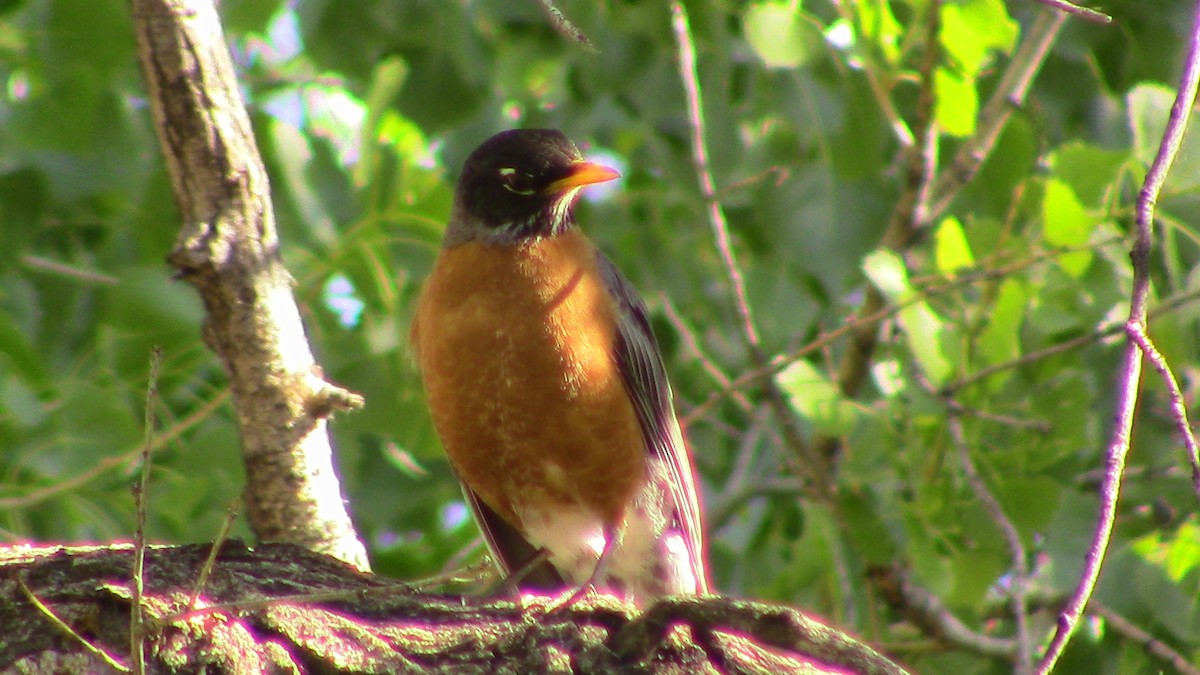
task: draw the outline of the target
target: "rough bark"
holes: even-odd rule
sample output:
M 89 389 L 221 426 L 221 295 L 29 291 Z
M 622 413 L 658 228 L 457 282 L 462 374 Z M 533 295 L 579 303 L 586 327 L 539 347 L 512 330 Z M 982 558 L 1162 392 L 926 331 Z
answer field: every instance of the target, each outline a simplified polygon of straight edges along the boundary
M 195 607 L 201 610 L 185 613 L 211 546 L 150 547 L 147 553 L 142 604 L 147 626 L 143 648 L 147 673 L 403 673 L 407 672 L 616 673 L 843 673 L 898 674 L 905 671 L 855 639 L 788 608 L 716 597 L 664 600 L 643 614 L 608 596 L 588 596 L 576 604 L 546 613 L 546 599 L 493 599 L 419 593 L 408 585 L 362 573 L 346 564 L 292 545 L 270 544 L 251 549 L 236 541 L 223 545 Z M 110 672 L 116 666 L 131 667 L 130 617 L 132 545 L 104 547 L 16 547 L 0 550 L 0 662 L 7 672 Z M 60 626 L 30 599 L 31 594 L 63 622 Z
M 147 84 L 148 98 L 184 226 L 168 259 L 181 278 L 196 287 L 207 309 L 203 338 L 220 359 L 229 380 L 238 417 L 247 479 L 245 498 L 247 517 L 259 540 L 291 542 L 338 557 L 367 570 L 366 552 L 351 523 L 336 476 L 326 419 L 335 410 L 361 405 L 360 398 L 325 381 L 312 356 L 291 289 L 292 280 L 281 262 L 266 173 L 259 154 L 213 3 L 194 0 L 131 0 L 139 57 Z

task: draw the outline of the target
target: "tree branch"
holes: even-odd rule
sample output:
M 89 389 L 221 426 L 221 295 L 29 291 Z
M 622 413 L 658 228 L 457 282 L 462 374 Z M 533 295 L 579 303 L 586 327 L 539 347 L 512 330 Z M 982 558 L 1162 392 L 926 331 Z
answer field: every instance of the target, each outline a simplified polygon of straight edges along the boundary
M 761 369 L 768 366 L 746 293 L 744 281 L 732 249 L 732 243 L 727 222 L 709 164 L 700 84 L 697 69 L 695 48 L 686 11 L 682 3 L 677 0 L 671 3 L 673 29 L 678 48 L 679 69 L 688 104 L 688 117 L 692 132 L 690 140 L 695 171 L 702 193 L 718 251 L 731 287 L 743 334 L 755 367 Z M 800 468 L 809 480 L 809 491 L 824 502 L 831 502 L 829 472 L 826 462 L 813 451 L 799 430 L 788 402 L 773 380 L 768 379 L 762 382 L 763 393 L 779 421 L 784 438 L 792 452 L 801 459 Z
M 293 545 L 269 544 L 250 549 L 234 540 L 221 545 L 196 609 L 188 607 L 190 593 L 212 549 L 206 544 L 177 547 L 148 546 L 143 604 L 147 619 L 147 671 L 168 673 L 303 672 L 375 673 L 384 672 L 761 672 L 903 674 L 904 670 L 857 640 L 790 608 L 717 597 L 666 599 L 642 613 L 611 596 L 596 594 L 561 611 L 548 612 L 561 598 L 527 595 L 514 599 L 416 593 L 410 586 L 358 572 L 346 564 Z M 128 649 L 132 546 L 0 549 L 0 595 L 13 601 L 0 604 L 0 663 L 10 665 L 86 663 L 89 667 L 41 668 L 44 672 L 98 672 L 102 658 L 121 668 L 120 656 Z
M 325 382 L 313 358 L 291 290 L 292 280 L 282 265 L 266 173 L 256 146 L 215 8 L 203 0 L 130 0 L 138 50 L 156 128 L 184 226 L 168 259 L 180 277 L 198 289 L 207 311 L 202 337 L 222 362 L 235 401 L 247 475 L 245 497 L 250 525 L 261 540 L 291 542 L 335 555 L 362 568 L 368 567 L 365 550 L 350 522 L 334 470 L 327 418 L 333 411 L 361 406 L 361 397 Z
M 963 472 L 972 491 L 992 520 L 1000 530 L 1008 546 L 1012 562 L 1008 593 L 1012 607 L 1012 615 L 1016 628 L 1014 647 L 1014 674 L 1023 675 L 1030 672 L 1032 667 L 1033 646 L 1028 623 L 1026 589 L 1029 573 L 1028 557 L 1019 532 L 987 485 L 975 465 L 971 456 L 956 401 L 948 399 L 949 414 L 948 427 L 952 440 L 958 451 Z
M 1048 55 L 1051 47 L 1067 17 L 1067 13 L 1051 9 L 1040 12 L 1013 56 L 994 92 L 980 114 L 975 134 L 962 145 L 947 170 L 943 171 L 933 187 L 931 206 L 922 225 L 932 223 L 945 211 L 961 189 L 972 180 L 990 153 L 1013 112 L 1022 106 L 1034 79 Z
M 1138 397 L 1143 359 L 1142 348 L 1131 337 L 1127 343 L 1115 416 L 1116 423 L 1105 456 L 1106 471 L 1100 494 L 1100 511 L 1080 580 L 1059 616 L 1055 633 L 1038 667 L 1038 675 L 1045 675 L 1053 670 L 1077 626 L 1098 579 L 1112 533 Z M 1149 256 L 1152 248 L 1154 215 L 1157 199 L 1183 139 L 1200 80 L 1200 1 L 1195 9 L 1188 53 L 1176 98 L 1157 153 L 1140 191 L 1136 211 L 1136 237 L 1131 254 L 1134 274 L 1128 325 L 1130 331 L 1145 332 L 1150 286 Z

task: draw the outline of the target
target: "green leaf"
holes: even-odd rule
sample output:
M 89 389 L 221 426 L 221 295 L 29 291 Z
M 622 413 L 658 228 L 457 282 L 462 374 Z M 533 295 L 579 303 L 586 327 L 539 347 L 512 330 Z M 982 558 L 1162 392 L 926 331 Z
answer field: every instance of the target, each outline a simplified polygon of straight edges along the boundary
M 228 32 L 240 31 L 251 32 L 265 32 L 268 23 L 279 9 L 285 6 L 284 0 L 224 0 L 219 6 L 222 22 Z
M 802 417 L 811 422 L 821 434 L 829 436 L 841 436 L 848 433 L 861 412 L 854 404 L 843 397 L 837 385 L 807 361 L 797 361 L 776 376 L 778 384 L 788 395 L 790 404 Z
M 914 357 L 927 377 L 936 385 L 944 384 L 953 373 L 953 364 L 944 351 L 943 342 L 946 335 L 945 323 L 925 301 L 911 301 L 915 294 L 909 283 L 904 263 L 896 253 L 881 249 L 873 252 L 864 259 L 864 271 L 875 286 L 894 303 L 901 305 L 897 318 L 905 331 L 906 341 Z
M 26 429 L 31 429 L 43 423 L 47 416 L 46 408 L 41 402 L 34 391 L 23 381 L 15 377 L 6 377 L 0 381 L 0 407 L 4 410 L 8 420 L 12 421 L 19 427 Z
M 1002 0 L 967 0 L 959 3 L 944 3 L 941 8 L 941 23 L 939 38 L 948 55 L 953 59 L 959 72 L 972 81 L 987 62 L 991 51 L 1009 52 L 1015 44 L 1019 31 L 1019 24 L 1009 16 Z
M 46 208 L 49 192 L 44 175 L 35 169 L 25 168 L 0 174 L 0 250 L 0 270 L 16 262 L 28 252 L 29 246 L 36 236 Z
M 1030 477 L 1002 476 L 996 484 L 996 495 L 1009 519 L 1022 531 L 1031 532 L 1039 532 L 1048 526 L 1058 509 L 1065 487 L 1054 479 L 1044 475 Z
M 900 38 L 903 34 L 903 28 L 892 13 L 890 3 L 883 0 L 865 0 L 852 5 L 857 11 L 859 24 L 863 36 L 872 41 L 888 63 L 894 64 L 899 60 L 900 54 L 899 44 Z
M 1088 214 L 1069 186 L 1056 179 L 1050 179 L 1046 182 L 1043 205 L 1044 238 L 1048 245 L 1058 247 L 1077 247 L 1086 245 L 1097 220 Z M 1061 255 L 1058 261 L 1063 270 L 1077 279 L 1082 276 L 1092 261 L 1093 255 L 1090 251 L 1078 251 Z
M 1196 524 L 1196 519 L 1193 515 L 1172 534 L 1155 531 L 1140 538 L 1132 544 L 1132 549 L 1146 561 L 1161 568 L 1172 581 L 1179 582 L 1195 569 L 1200 568 L 1200 526 Z
M 1089 208 L 1100 209 L 1119 194 L 1125 166 L 1130 158 L 1129 150 L 1111 150 L 1076 141 L 1066 143 L 1055 150 L 1049 159 L 1054 177 L 1069 185 L 1080 202 Z
M 946 333 L 944 320 L 933 311 L 928 304 L 922 301 L 907 306 L 901 309 L 898 316 L 900 322 L 904 328 L 906 340 L 914 356 L 924 373 L 933 384 L 940 385 L 948 381 L 954 370 L 953 364 L 946 354 L 943 344 L 943 337 Z
M 770 68 L 795 68 L 809 61 L 819 50 L 822 36 L 803 22 L 797 4 L 780 1 L 768 1 L 752 4 L 746 9 L 743 19 L 745 35 L 758 56 Z
M 988 324 L 979 336 L 978 345 L 979 354 L 987 363 L 992 365 L 1009 361 L 1019 357 L 1021 353 L 1020 332 L 1028 299 L 1022 285 L 1017 279 L 1007 278 L 1001 284 L 994 303 L 988 312 Z M 1005 377 L 1004 373 L 996 377 Z
M 935 118 L 943 130 L 952 136 L 965 137 L 974 133 L 978 109 L 978 100 L 974 80 L 968 80 L 945 68 L 939 68 L 934 72 L 935 88 L 937 99 L 935 105 Z
M 1175 98 L 1175 90 L 1158 84 L 1140 84 L 1128 93 L 1126 98 L 1128 109 L 1130 127 L 1134 137 L 1133 150 L 1136 157 L 1148 166 L 1153 162 L 1158 151 Z M 1164 192 L 1191 190 L 1200 187 L 1200 133 L 1195 133 L 1196 123 L 1193 114 L 1190 132 L 1186 134 L 1164 186 Z
M 864 260 L 863 267 L 867 276 L 874 285 L 894 302 L 903 302 L 913 291 L 909 285 L 907 271 L 901 258 L 895 252 L 884 249 L 879 249 L 867 255 Z
M 948 275 L 953 275 L 961 269 L 975 267 L 975 261 L 961 224 L 956 217 L 951 216 L 942 220 L 934 233 L 935 249 L 935 257 L 938 269 Z

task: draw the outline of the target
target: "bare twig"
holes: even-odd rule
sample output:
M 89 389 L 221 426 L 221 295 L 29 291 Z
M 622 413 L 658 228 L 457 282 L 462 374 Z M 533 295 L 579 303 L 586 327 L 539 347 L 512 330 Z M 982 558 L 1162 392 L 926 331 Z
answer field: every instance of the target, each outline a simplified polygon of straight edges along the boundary
M 928 211 L 937 134 L 933 124 L 934 86 L 934 72 L 941 50 L 938 39 L 940 0 L 928 4 L 925 32 L 928 37 L 921 63 L 921 82 L 914 126 L 916 143 L 905 149 L 903 191 L 897 199 L 880 240 L 880 246 L 901 253 L 911 245 L 921 224 L 916 218 Z M 863 302 L 856 314 L 849 344 L 838 365 L 837 384 L 846 397 L 855 396 L 866 380 L 879 337 L 880 324 L 864 318 L 877 315 L 889 305 L 879 288 L 868 284 Z M 829 458 L 837 453 L 838 439 L 827 438 L 818 440 L 818 455 Z
M 705 202 L 717 249 L 734 296 L 735 304 L 741 323 L 742 332 L 752 348 L 759 349 L 760 339 L 747 298 L 744 280 L 732 250 L 732 243 L 726 218 L 717 196 L 717 190 L 711 171 L 706 142 L 706 134 L 695 48 L 686 12 L 681 2 L 672 2 L 673 25 L 678 48 L 679 68 L 687 99 L 688 115 L 691 126 L 691 147 L 696 174 Z
M 574 41 L 588 51 L 594 53 L 600 52 L 587 36 L 564 15 L 555 4 L 553 0 L 538 0 L 539 4 L 547 15 L 556 31 Z
M 723 388 L 731 387 L 732 380 L 714 361 L 705 354 L 698 339 L 682 315 L 678 312 L 669 298 L 662 296 L 661 301 L 665 316 L 681 337 L 685 348 L 701 367 L 715 382 Z M 730 396 L 743 411 L 751 411 L 754 406 L 741 392 L 733 391 Z
M 705 202 L 717 249 L 732 291 L 743 334 L 756 368 L 765 368 L 768 364 L 747 297 L 744 280 L 733 252 L 731 236 L 712 174 L 706 144 L 706 134 L 695 48 L 686 11 L 681 2 L 676 0 L 671 3 L 672 23 L 678 48 L 679 70 L 687 101 L 691 135 L 690 141 L 695 171 Z M 773 380 L 764 380 L 763 392 L 780 423 L 783 435 L 790 449 L 802 459 L 802 468 L 809 478 L 810 488 L 823 501 L 829 501 L 830 484 L 826 461 L 814 453 L 798 429 L 788 403 Z
M 928 590 L 913 583 L 906 571 L 896 566 L 886 568 L 876 568 L 870 571 L 870 576 L 889 604 L 907 619 L 922 629 L 926 633 L 963 649 L 988 656 L 1012 659 L 1016 646 L 1012 639 L 996 638 L 973 631 L 959 620 L 942 600 Z
M 1112 17 L 1099 11 L 1085 7 L 1063 0 L 1035 0 L 1044 5 L 1057 9 L 1081 19 L 1104 25 L 1106 25 L 1112 22 Z
M 59 494 L 71 491 L 96 479 L 110 470 L 128 465 L 146 452 L 156 452 L 176 440 L 191 428 L 210 417 L 230 396 L 229 389 L 224 389 L 165 432 L 155 437 L 149 445 L 145 444 L 122 453 L 99 460 L 92 468 L 77 475 L 49 486 L 32 491 L 23 495 L 0 498 L 0 509 L 28 508 L 34 506 Z
M 866 50 L 859 50 L 854 53 L 862 64 L 861 71 L 866 80 L 880 112 L 891 128 L 894 136 L 901 148 L 908 148 L 914 145 L 914 136 L 907 123 L 897 109 L 891 95 L 893 87 L 884 84 L 875 55 Z M 861 13 L 850 3 L 836 2 L 834 6 L 841 20 L 848 25 L 855 25 Z M 865 27 L 858 25 L 855 31 L 866 32 Z
M 29 587 L 24 578 L 19 576 L 16 581 L 28 601 L 58 629 L 62 632 L 80 643 L 83 648 L 117 672 L 126 673 L 132 672 L 130 668 L 98 646 L 94 644 L 66 623 L 49 607 L 38 598 Z
M 1038 667 L 1039 675 L 1050 673 L 1065 649 L 1095 588 L 1111 537 L 1138 397 L 1143 358 L 1142 348 L 1132 339 L 1127 343 L 1115 418 L 1116 422 L 1105 456 L 1106 471 L 1100 494 L 1100 512 L 1079 582 L 1059 616 L 1056 630 Z M 1154 213 L 1157 199 L 1183 139 L 1200 80 L 1200 1 L 1195 6 L 1190 43 L 1180 85 L 1157 153 L 1140 191 L 1136 211 L 1136 238 L 1131 255 L 1134 275 L 1128 323 L 1131 331 L 1145 332 L 1150 286 L 1149 259 L 1152 245 Z
M 951 394 L 982 381 L 996 374 L 1036 362 L 1057 354 L 1066 352 L 1077 348 L 1127 331 L 1126 325 L 1111 325 L 1051 346 L 1032 352 L 1027 353 L 1014 359 L 983 368 L 943 387 L 939 393 Z M 1191 291 L 1179 295 L 1164 302 L 1149 312 L 1151 317 L 1173 310 L 1200 297 L 1200 291 Z
M 956 409 L 956 402 L 947 398 L 950 413 L 947 424 L 951 438 L 958 451 L 960 464 L 972 491 L 992 520 L 1000 530 L 1008 546 L 1012 562 L 1012 570 L 1009 579 L 1009 595 L 1013 617 L 1016 629 L 1014 659 L 1014 672 L 1018 675 L 1023 675 L 1030 672 L 1033 664 L 1033 646 L 1028 623 L 1026 591 L 1029 569 L 1027 553 L 1019 532 L 989 488 L 972 460 L 961 418 Z
M 972 179 L 993 148 L 1013 111 L 1023 105 L 1031 84 L 1049 53 L 1050 48 L 1068 15 L 1061 11 L 1047 10 L 1039 14 L 1013 56 L 994 93 L 982 110 L 976 128 L 976 133 L 962 145 L 948 169 L 942 173 L 933 188 L 932 204 L 927 215 L 927 222 L 933 222 L 944 212 L 957 194 Z
M 21 259 L 22 263 L 29 268 L 48 272 L 87 283 L 93 283 L 105 285 L 115 285 L 120 281 L 117 277 L 94 270 L 82 268 L 58 261 L 26 253 Z
M 147 508 L 151 461 L 150 449 L 155 434 L 158 397 L 158 382 L 163 353 L 161 348 L 156 346 L 152 351 L 147 389 L 145 400 L 143 448 L 140 473 L 134 484 L 133 493 L 135 504 L 136 525 L 134 541 L 133 569 L 131 582 L 130 643 L 133 672 L 137 675 L 145 675 L 145 640 L 143 602 L 145 565 Z
M 1200 500 L 1200 450 L 1188 419 L 1184 397 L 1176 378 L 1166 359 L 1158 350 L 1145 331 L 1143 323 L 1127 325 L 1127 334 L 1137 344 L 1159 374 L 1167 389 L 1171 409 L 1176 421 L 1176 428 L 1184 442 L 1192 470 L 1193 491 Z
M 1175 672 L 1181 675 L 1200 675 L 1200 668 L 1195 667 L 1188 658 L 1135 624 L 1100 601 L 1094 599 L 1089 603 L 1088 612 L 1103 619 L 1110 628 L 1124 638 L 1140 645 L 1150 654 L 1170 665 Z
M 201 568 L 187 606 L 189 610 L 194 609 L 199 598 L 207 584 L 208 579 L 215 565 L 219 553 L 222 546 L 227 539 L 241 507 L 241 497 L 233 499 L 227 510 L 226 516 L 211 546 L 209 554 Z

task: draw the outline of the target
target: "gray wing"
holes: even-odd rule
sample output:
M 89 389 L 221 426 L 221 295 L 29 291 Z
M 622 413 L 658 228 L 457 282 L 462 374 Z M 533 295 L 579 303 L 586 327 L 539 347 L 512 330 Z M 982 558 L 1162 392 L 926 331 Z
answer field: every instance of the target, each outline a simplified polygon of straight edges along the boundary
M 702 594 L 708 591 L 708 579 L 704 557 L 703 537 L 694 470 L 689 452 L 684 442 L 672 403 L 672 395 L 659 348 L 648 319 L 645 305 L 632 285 L 603 253 L 597 251 L 597 262 L 600 273 L 619 307 L 617 356 L 622 377 L 632 399 L 648 451 L 662 461 L 667 468 L 670 480 L 669 493 L 674 503 L 671 526 L 678 529 L 687 547 L 693 571 Z

